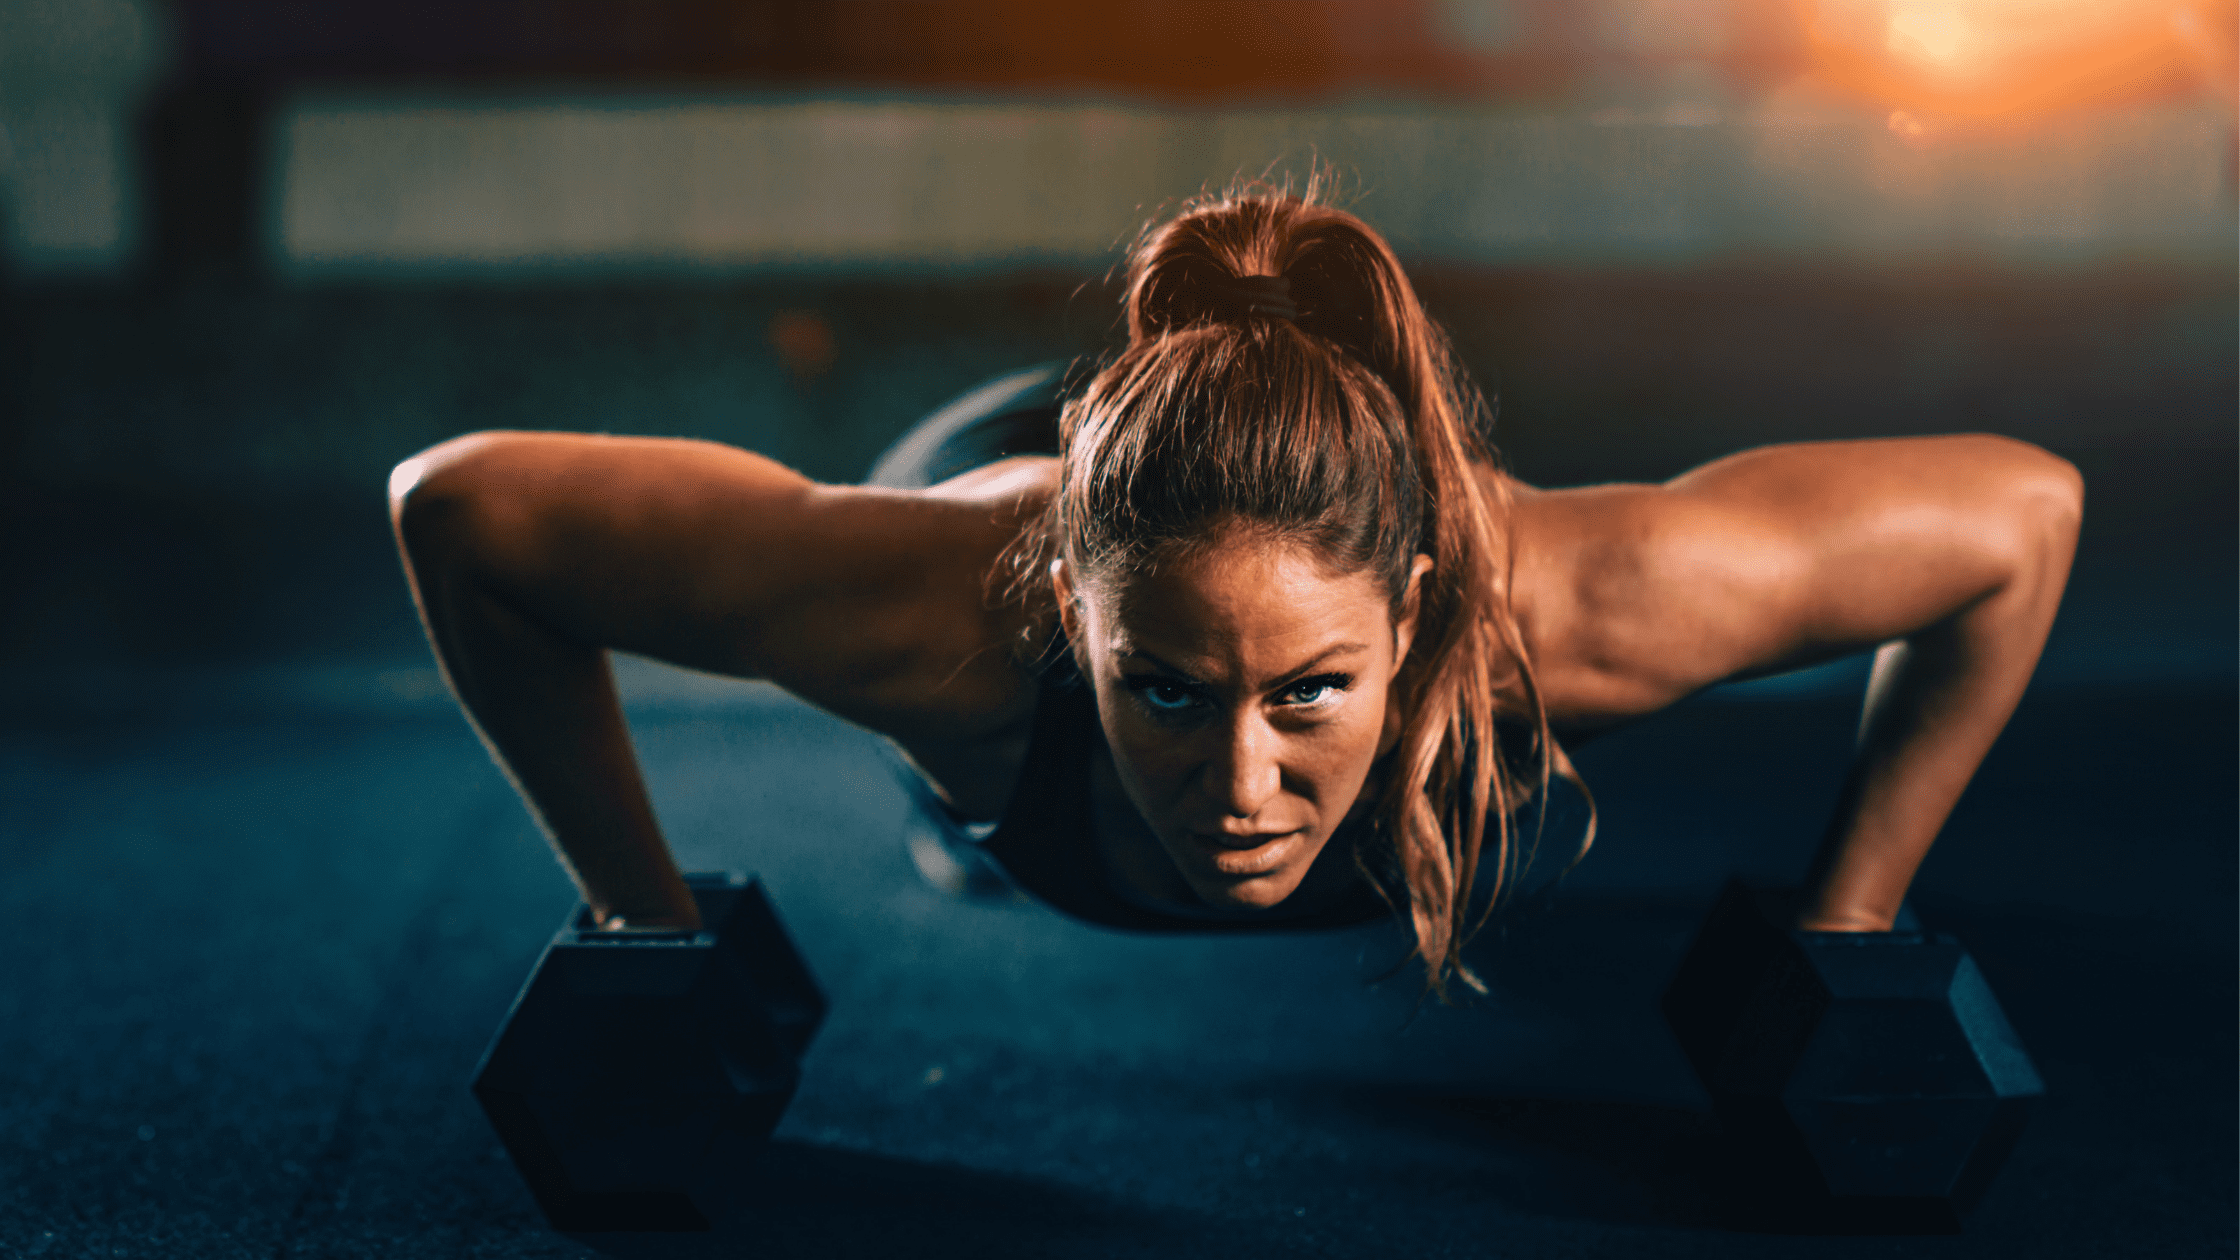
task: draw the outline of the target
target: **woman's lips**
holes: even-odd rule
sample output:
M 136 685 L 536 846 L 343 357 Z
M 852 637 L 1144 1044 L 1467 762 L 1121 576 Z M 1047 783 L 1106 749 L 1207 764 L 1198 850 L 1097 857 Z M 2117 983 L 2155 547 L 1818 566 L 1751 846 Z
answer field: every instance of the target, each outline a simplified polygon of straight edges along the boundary
M 1303 834 L 1303 829 L 1280 833 L 1262 833 L 1246 836 L 1189 832 L 1192 845 L 1217 873 L 1230 877 L 1246 877 L 1264 874 L 1283 863 L 1296 847 Z

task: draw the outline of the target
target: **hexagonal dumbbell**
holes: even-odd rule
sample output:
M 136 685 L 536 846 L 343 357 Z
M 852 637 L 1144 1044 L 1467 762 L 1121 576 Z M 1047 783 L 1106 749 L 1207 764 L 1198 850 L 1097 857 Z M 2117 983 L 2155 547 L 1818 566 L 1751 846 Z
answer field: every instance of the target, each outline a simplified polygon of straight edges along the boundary
M 1792 1227 L 1853 1232 L 1952 1232 L 2004 1162 L 2044 1087 L 1974 961 L 1952 937 L 1922 930 L 1908 909 L 1888 933 L 1805 932 L 1792 929 L 1799 897 L 1730 883 L 1720 895 L 1663 999 L 1665 1017 L 1707 1091 L 1738 1156 L 1745 1211 Z
M 687 875 L 704 923 L 701 932 L 608 932 L 594 929 L 588 908 L 578 904 L 545 950 L 475 1074 L 472 1089 L 548 1220 L 560 1231 L 708 1229 L 720 1218 L 795 1092 L 799 1060 L 825 1014 L 825 1000 L 778 920 L 759 882 L 738 875 Z

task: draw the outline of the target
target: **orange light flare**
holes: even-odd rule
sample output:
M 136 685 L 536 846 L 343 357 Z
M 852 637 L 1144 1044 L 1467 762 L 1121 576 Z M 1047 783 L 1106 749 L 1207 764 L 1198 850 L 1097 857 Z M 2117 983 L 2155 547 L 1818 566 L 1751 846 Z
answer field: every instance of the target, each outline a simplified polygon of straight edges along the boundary
M 2203 94 L 2236 103 L 2235 43 L 2240 7 L 2230 0 L 1796 0 L 1802 12 L 1817 81 L 1891 110 L 1891 129 L 1913 143 L 1946 129 L 2012 127 L 2071 109 L 2120 106 Z

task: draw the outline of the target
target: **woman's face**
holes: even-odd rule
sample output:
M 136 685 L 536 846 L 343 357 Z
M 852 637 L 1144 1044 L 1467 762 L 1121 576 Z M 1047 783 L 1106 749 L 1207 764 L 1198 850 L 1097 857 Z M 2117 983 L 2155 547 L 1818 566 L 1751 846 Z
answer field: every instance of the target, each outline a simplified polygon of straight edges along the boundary
M 1245 909 L 1275 907 L 1294 891 L 1359 797 L 1372 764 L 1386 744 L 1388 690 L 1413 638 L 1413 615 L 1394 624 L 1384 586 L 1369 572 L 1334 572 L 1306 547 L 1233 528 L 1216 542 L 1160 564 L 1151 572 L 1076 585 L 1062 561 L 1052 566 L 1065 629 L 1096 692 L 1102 724 L 1122 786 L 1189 887 L 1210 906 Z M 1419 556 L 1406 605 L 1413 608 L 1413 585 L 1432 562 Z

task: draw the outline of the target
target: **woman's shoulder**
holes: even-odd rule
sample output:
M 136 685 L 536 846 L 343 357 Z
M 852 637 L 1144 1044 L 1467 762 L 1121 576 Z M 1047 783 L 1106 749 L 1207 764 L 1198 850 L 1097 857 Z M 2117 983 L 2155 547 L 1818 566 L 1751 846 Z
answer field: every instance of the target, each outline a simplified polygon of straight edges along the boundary
M 841 697 L 832 685 L 788 686 L 804 698 L 894 740 L 958 810 L 973 818 L 994 818 L 1009 803 L 1047 691 L 1043 657 L 1051 622 L 1047 585 L 1034 570 L 1058 461 L 1042 457 L 1019 457 L 984 466 L 919 491 L 863 487 L 835 490 L 835 496 L 887 550 L 885 559 L 919 568 L 910 593 L 879 612 L 864 611 L 884 623 L 879 633 L 898 664 L 875 691 Z

